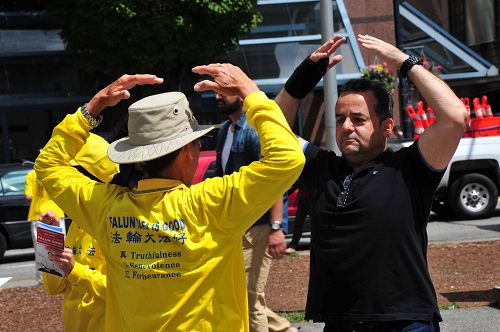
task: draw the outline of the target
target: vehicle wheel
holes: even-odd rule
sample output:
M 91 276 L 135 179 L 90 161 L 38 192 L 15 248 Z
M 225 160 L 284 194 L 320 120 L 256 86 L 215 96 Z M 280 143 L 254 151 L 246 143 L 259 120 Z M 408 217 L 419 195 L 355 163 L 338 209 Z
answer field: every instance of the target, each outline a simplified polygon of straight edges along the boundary
M 1 232 L 0 234 L 0 261 L 2 261 L 7 247 L 7 243 L 5 238 L 3 234 Z
M 461 219 L 475 219 L 486 218 L 490 216 L 496 208 L 498 197 L 498 192 L 494 183 L 487 177 L 481 174 L 475 173 L 464 175 L 453 182 L 450 188 L 449 204 L 454 214 Z

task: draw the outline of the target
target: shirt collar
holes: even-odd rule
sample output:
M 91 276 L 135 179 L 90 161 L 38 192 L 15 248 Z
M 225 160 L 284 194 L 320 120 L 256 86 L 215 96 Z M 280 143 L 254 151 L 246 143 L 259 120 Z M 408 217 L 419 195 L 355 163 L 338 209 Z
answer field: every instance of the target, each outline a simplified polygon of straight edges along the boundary
M 345 158 L 342 154 L 341 159 L 343 163 L 343 167 L 347 170 L 352 174 L 357 175 L 362 173 L 366 170 L 372 169 L 377 164 L 387 156 L 393 153 L 392 149 L 388 148 L 383 151 L 377 156 L 376 157 L 360 167 L 356 172 L 354 172 L 345 159 Z
M 236 121 L 235 126 L 240 127 L 238 128 L 242 128 L 244 125 L 246 121 L 246 112 L 247 111 L 243 112 L 239 119 Z
M 161 191 L 167 191 L 179 186 L 184 187 L 186 186 L 181 182 L 182 181 L 170 179 L 154 178 L 149 179 L 144 179 L 139 181 L 138 184 L 137 189 L 134 190 L 134 193 L 145 193 Z

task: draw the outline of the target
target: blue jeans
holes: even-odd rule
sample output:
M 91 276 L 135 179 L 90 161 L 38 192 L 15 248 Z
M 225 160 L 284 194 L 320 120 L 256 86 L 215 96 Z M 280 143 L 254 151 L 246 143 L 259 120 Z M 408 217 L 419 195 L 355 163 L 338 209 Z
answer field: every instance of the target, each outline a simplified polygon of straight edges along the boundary
M 439 332 L 440 330 L 438 320 L 436 318 L 431 321 L 401 321 L 379 322 L 326 322 L 323 332 Z

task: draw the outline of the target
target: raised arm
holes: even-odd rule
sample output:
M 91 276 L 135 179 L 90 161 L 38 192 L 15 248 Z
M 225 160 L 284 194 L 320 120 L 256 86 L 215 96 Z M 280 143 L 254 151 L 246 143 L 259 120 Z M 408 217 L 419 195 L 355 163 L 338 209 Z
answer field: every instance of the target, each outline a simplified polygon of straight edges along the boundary
M 425 130 L 419 139 L 418 144 L 420 150 L 424 158 L 429 165 L 436 169 L 442 169 L 447 166 L 453 155 L 463 134 L 467 121 L 467 113 L 463 104 L 446 83 L 420 65 L 415 65 L 408 71 L 408 76 L 416 86 L 428 104 L 433 110 L 438 121 Z M 359 35 L 358 39 L 361 45 L 365 48 L 373 51 L 395 68 L 401 68 L 402 64 L 409 56 L 390 44 L 371 36 L 365 35 Z
M 304 163 L 304 157 L 299 144 L 276 103 L 268 99 L 264 93 L 260 91 L 253 81 L 244 74 L 239 68 L 229 64 L 213 64 L 193 68 L 193 72 L 204 75 L 209 74 L 215 81 L 203 81 L 194 86 L 196 91 L 213 90 L 224 95 L 237 95 L 244 99 L 244 106 L 247 110 L 246 117 L 249 124 L 257 131 L 260 142 L 262 158 L 246 166 L 241 167 L 239 171 L 226 176 L 208 179 L 199 184 L 190 187 L 198 217 L 203 218 L 200 214 L 210 215 L 213 225 L 223 228 L 234 235 L 240 235 L 270 208 L 296 180 L 301 173 Z
M 289 125 L 293 127 L 297 113 L 297 109 L 301 99 L 311 92 L 324 75 L 330 69 L 342 60 L 342 55 L 331 56 L 336 52 L 336 50 L 347 40 L 339 35 L 333 37 L 306 58 L 294 71 L 290 78 L 286 82 L 284 87 L 276 96 L 275 101 L 281 108 Z
M 69 161 L 73 159 L 83 146 L 93 126 L 88 117 L 98 118 L 104 108 L 117 104 L 120 100 L 129 98 L 130 94 L 128 90 L 137 85 L 146 84 L 159 84 L 164 80 L 153 75 L 124 75 L 117 80 L 96 94 L 87 105 L 87 115 L 80 109 L 76 112 L 67 116 L 54 130 L 51 138 L 40 154 L 35 163 L 35 169 L 37 177 L 41 181 L 54 202 L 75 220 L 79 220 L 80 224 L 95 238 L 99 240 L 96 236 L 107 236 L 104 231 L 99 231 L 97 227 L 105 227 L 104 223 L 98 223 L 100 214 L 105 214 L 106 207 L 101 205 L 106 198 L 115 194 L 113 190 L 108 190 L 104 187 L 109 185 L 100 184 L 83 175 L 70 165 Z M 92 199 L 95 195 L 100 199 Z

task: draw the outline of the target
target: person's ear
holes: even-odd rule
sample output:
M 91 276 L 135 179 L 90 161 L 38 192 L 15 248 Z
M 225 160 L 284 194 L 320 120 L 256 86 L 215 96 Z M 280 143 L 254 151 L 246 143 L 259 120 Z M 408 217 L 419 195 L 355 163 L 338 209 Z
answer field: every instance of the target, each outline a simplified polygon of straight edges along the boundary
M 185 149 L 185 156 L 189 158 L 189 159 L 193 159 L 196 157 L 195 152 L 196 147 L 194 143 L 192 142 L 190 142 L 181 149 Z
M 394 121 L 392 118 L 388 118 L 382 122 L 382 126 L 384 135 L 386 138 L 389 138 L 392 132 L 394 125 Z

